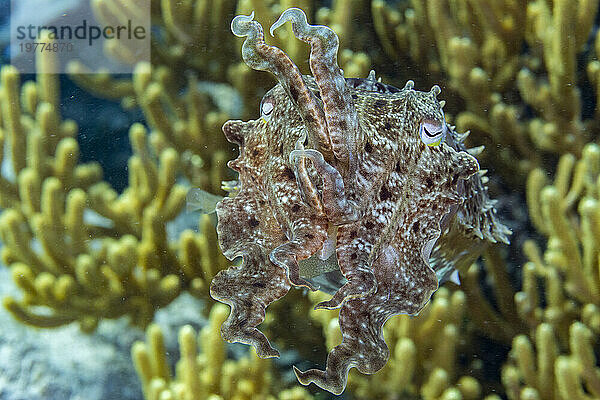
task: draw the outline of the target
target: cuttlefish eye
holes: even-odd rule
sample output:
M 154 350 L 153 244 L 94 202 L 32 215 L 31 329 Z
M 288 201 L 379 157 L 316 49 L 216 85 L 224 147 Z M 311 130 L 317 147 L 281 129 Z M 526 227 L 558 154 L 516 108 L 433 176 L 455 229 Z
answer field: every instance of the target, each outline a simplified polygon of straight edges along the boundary
M 271 101 L 267 100 L 261 103 L 261 119 L 264 123 L 268 122 L 271 116 L 272 112 L 274 108 L 274 104 Z
M 446 131 L 446 126 L 445 121 L 443 118 L 442 121 L 425 121 L 421 122 L 419 130 L 420 137 L 423 142 L 424 143 L 429 146 L 436 146 L 440 144 L 444 138 Z

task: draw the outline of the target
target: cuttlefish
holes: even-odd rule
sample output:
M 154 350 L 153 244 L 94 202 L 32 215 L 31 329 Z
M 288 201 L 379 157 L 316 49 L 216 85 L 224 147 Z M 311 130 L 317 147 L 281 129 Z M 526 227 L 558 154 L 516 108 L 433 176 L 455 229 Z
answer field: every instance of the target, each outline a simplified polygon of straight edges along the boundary
M 244 62 L 253 69 L 271 72 L 280 82 L 262 98 L 259 119 L 248 121 L 227 121 L 222 129 L 227 139 L 239 146 L 239 156 L 228 165 L 239 174 L 236 193 L 216 203 L 218 241 L 225 256 L 231 260 L 241 257 L 242 261 L 219 273 L 211 282 L 210 296 L 232 308 L 221 330 L 224 340 L 254 345 L 258 357 L 277 357 L 279 353 L 256 327 L 264 320 L 266 307 L 286 294 L 292 286 L 325 291 L 333 295 L 316 309 L 339 309 L 339 323 L 343 339 L 328 355 L 326 370 L 294 371 L 304 386 L 312 382 L 335 394 L 343 393 L 350 367 L 369 375 L 384 367 L 390 354 L 381 332 L 385 321 L 397 314 L 418 314 L 442 281 L 453 278 L 454 269 L 474 262 L 486 242 L 508 242 L 509 230 L 497 220 L 494 201 L 489 199 L 475 151 L 463 146 L 465 136 L 446 123 L 438 85 L 427 91 L 416 91 L 411 80 L 401 89 L 380 82 L 372 71 L 366 79 L 346 79 L 336 61 L 339 44 L 338 36 L 328 27 L 309 25 L 303 10 L 292 8 L 284 11 L 269 32 L 290 21 L 296 38 L 310 44 L 310 76 L 304 76 L 283 50 L 265 43 L 261 25 L 250 16 L 236 16 L 230 26 L 235 35 L 246 38 L 241 49 Z

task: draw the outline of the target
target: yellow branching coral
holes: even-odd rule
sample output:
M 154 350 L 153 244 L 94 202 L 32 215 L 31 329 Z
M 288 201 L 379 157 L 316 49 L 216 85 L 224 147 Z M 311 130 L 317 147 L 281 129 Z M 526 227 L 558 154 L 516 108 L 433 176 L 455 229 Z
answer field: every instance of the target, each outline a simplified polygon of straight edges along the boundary
M 209 79 L 215 81 L 220 81 L 224 80 L 223 72 L 236 56 L 237 47 L 229 32 L 229 21 L 235 10 L 235 0 L 206 1 L 184 1 L 162 0 L 153 2 L 153 16 L 162 32 L 159 38 L 155 38 L 153 45 L 154 63 L 168 65 L 175 70 L 183 70 L 190 68 L 203 73 L 203 79 Z M 105 3 L 118 3 L 112 7 L 118 10 L 122 8 L 121 3 L 108 0 L 104 0 Z
M 509 399 L 564 399 L 589 400 L 600 397 L 600 368 L 597 362 L 594 349 L 597 344 L 592 331 L 584 324 L 580 322 L 574 322 L 569 329 L 569 352 L 561 355 L 553 329 L 549 324 L 543 323 L 538 326 L 535 333 L 535 350 L 532 342 L 525 334 L 515 337 L 511 354 L 511 361 L 503 368 L 502 379 Z
M 152 129 L 149 139 L 153 147 L 159 152 L 170 147 L 176 149 L 181 156 L 182 165 L 181 170 L 193 185 L 217 194 L 221 189 L 221 182 L 231 178 L 226 169 L 226 161 L 231 156 L 226 149 L 230 147 L 221 132 L 220 127 L 229 116 L 225 112 L 210 111 L 209 100 L 198 88 L 198 81 L 190 75 L 184 95 L 179 94 L 172 70 L 165 67 L 153 68 L 150 64 L 141 63 L 136 66 L 133 79 L 136 96 Z
M 514 2 L 498 1 L 483 3 L 464 1 L 453 1 L 438 0 L 429 2 L 410 1 L 408 9 L 400 10 L 389 7 L 382 1 L 373 1 L 372 8 L 375 26 L 386 50 L 399 57 L 409 54 L 412 59 L 422 65 L 429 65 L 433 72 L 446 71 L 451 86 L 474 105 L 479 101 L 489 102 L 490 89 L 500 90 L 507 84 L 517 71 L 521 40 L 524 33 L 525 10 Z M 433 49 L 437 49 L 436 53 L 432 53 Z
M 153 26 L 157 31 L 152 37 L 151 46 L 152 65 L 167 65 L 182 78 L 185 71 L 194 70 L 205 80 L 224 81 L 225 77 L 223 72 L 230 63 L 237 58 L 238 50 L 234 39 L 229 33 L 229 21 L 235 10 L 235 0 L 195 1 L 152 0 L 148 2 L 151 7 L 150 14 Z M 128 98 L 126 104 L 132 105 L 134 93 L 131 79 L 115 79 L 100 71 L 90 76 L 88 67 L 78 61 L 69 65 L 69 71 L 79 84 L 104 97 L 114 99 Z M 120 21 L 126 20 L 148 11 L 143 9 L 147 4 L 128 3 L 112 0 L 96 0 L 90 2 L 95 15 L 99 20 L 108 25 L 116 19 Z M 127 49 L 113 41 L 107 41 L 106 55 L 128 64 L 135 64 L 137 60 L 132 49 Z
M 132 356 L 142 383 L 144 395 L 147 400 L 193 400 L 200 399 L 223 400 L 307 400 L 313 398 L 304 388 L 298 387 L 286 390 L 279 390 L 273 377 L 271 361 L 258 358 L 253 352 L 238 360 L 227 360 L 225 345 L 220 336 L 220 326 L 227 317 L 228 309 L 223 305 L 215 305 L 210 313 L 208 325 L 200 331 L 198 338 L 191 326 L 184 326 L 179 333 L 179 341 L 181 357 L 177 364 L 175 377 L 171 375 L 165 354 L 164 338 L 158 325 L 149 325 L 147 332 L 147 343 L 137 342 L 132 349 Z M 202 351 L 198 355 L 198 342 Z
M 19 73 L 11 66 L 2 67 L 0 93 L 2 114 L 0 143 L 7 142 L 4 163 L 11 165 L 12 172 L 0 177 L 0 205 L 5 209 L 0 216 L 0 236 L 4 244 L 1 255 L 3 262 L 11 267 L 15 282 L 25 292 L 22 299 L 5 298 L 4 304 L 14 316 L 26 323 L 44 327 L 53 327 L 77 321 L 85 331 L 93 330 L 100 319 L 129 315 L 135 324 L 144 326 L 150 322 L 156 309 L 169 303 L 185 288 L 195 294 L 207 296 L 209 280 L 226 264 L 217 249 L 213 223 L 207 215 L 201 219 L 202 234 L 185 231 L 176 242 L 167 238 L 166 225 L 183 210 L 187 189 L 177 184 L 175 180 L 181 164 L 177 151 L 164 145 L 155 157 L 148 147 L 146 129 L 137 123 L 130 128 L 130 136 L 135 155 L 129 161 L 130 185 L 120 196 L 101 180 L 101 170 L 97 164 L 78 165 L 79 148 L 75 139 L 78 130 L 74 121 L 61 121 L 58 109 L 58 76 L 39 72 L 37 82 L 26 82 L 19 93 Z M 43 61 L 38 68 L 44 71 Z
M 181 170 L 192 185 L 214 193 L 221 192 L 221 180 L 228 180 L 225 160 L 232 158 L 227 143 L 221 131 L 222 124 L 233 115 L 236 100 L 232 91 L 223 90 L 218 95 L 221 105 L 228 104 L 228 109 L 220 108 L 208 95 L 206 89 L 202 89 L 199 80 L 225 81 L 225 69 L 238 57 L 231 52 L 237 48 L 234 36 L 230 34 L 227 19 L 233 14 L 235 2 L 223 0 L 216 3 L 204 1 L 196 2 L 152 1 L 151 12 L 155 26 L 163 33 L 152 35 L 152 62 L 127 62 L 130 57 L 107 50 L 107 55 L 135 66 L 132 79 L 115 79 L 105 72 L 91 73 L 88 67 L 79 62 L 73 62 L 68 65 L 70 76 L 80 85 L 96 95 L 111 99 L 120 99 L 124 107 L 140 106 L 151 129 L 150 142 L 157 153 L 168 147 L 174 148 L 181 156 Z M 136 4 L 126 6 L 113 0 L 100 0 L 91 2 L 96 15 L 102 21 L 111 21 L 117 15 L 124 18 L 131 13 L 142 12 Z M 213 83 L 212 92 L 216 91 Z
M 598 255 L 600 240 L 600 209 L 598 183 L 600 172 L 600 146 L 590 143 L 584 147 L 581 159 L 577 160 L 571 155 L 561 156 L 553 184 L 548 183 L 545 174 L 540 170 L 533 170 L 528 179 L 528 206 L 531 211 L 532 220 L 538 229 L 548 237 L 547 248 L 542 257 L 531 242 L 525 250 L 531 261 L 528 267 L 548 280 L 548 288 L 552 288 L 551 279 L 563 278 L 564 282 L 555 284 L 559 287 L 553 293 L 555 298 L 548 299 L 548 301 L 562 300 L 557 305 L 571 310 L 574 306 L 567 305 L 569 301 L 584 305 L 588 304 L 598 306 L 600 302 L 600 277 L 598 267 Z M 533 303 L 527 306 L 530 310 L 537 302 L 535 293 L 530 293 L 523 299 Z M 565 294 L 560 294 L 561 289 Z
M 576 69 L 577 55 L 583 48 L 593 27 L 594 19 L 598 9 L 598 1 L 585 1 L 579 2 L 563 0 L 552 1 L 551 7 L 546 1 L 534 1 L 527 7 L 526 40 L 534 53 L 541 54 L 547 75 L 546 79 L 536 80 L 532 72 L 526 67 L 519 72 L 517 79 L 520 94 L 526 103 L 534 107 L 540 116 L 528 122 L 529 136 L 539 148 L 556 152 L 580 152 L 597 122 L 589 121 L 582 121 L 581 110 L 580 90 L 577 86 L 577 73 Z
M 515 303 L 519 316 L 530 328 L 529 335 L 517 335 L 513 340 L 510 361 L 503 367 L 502 378 L 509 399 L 591 399 L 600 396 L 600 368 L 595 355 L 598 347 L 595 337 L 600 331 L 600 284 L 598 268 L 598 247 L 600 243 L 599 205 L 600 147 L 595 144 L 588 144 L 583 148 L 580 160 L 569 154 L 561 156 L 554 179 L 551 183 L 542 170 L 536 169 L 529 174 L 527 185 L 529 207 L 532 221 L 538 230 L 548 238 L 546 250 L 542 253 L 533 241 L 525 243 L 524 251 L 529 259 L 523 269 L 523 289 L 515 295 Z

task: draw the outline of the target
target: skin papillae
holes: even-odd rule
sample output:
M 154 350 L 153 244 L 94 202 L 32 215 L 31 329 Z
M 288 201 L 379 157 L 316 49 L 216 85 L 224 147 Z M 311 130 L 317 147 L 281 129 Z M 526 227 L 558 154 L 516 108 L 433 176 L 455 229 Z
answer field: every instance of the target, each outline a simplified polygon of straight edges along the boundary
M 465 252 L 444 246 L 439 236 L 462 237 L 470 256 L 486 241 L 507 241 L 509 230 L 496 220 L 494 207 L 483 184 L 477 160 L 462 145 L 465 135 L 458 135 L 445 121 L 437 85 L 428 92 L 415 91 L 410 80 L 402 90 L 379 83 L 372 73 L 366 80 L 346 79 L 337 64 L 338 38 L 329 27 L 309 25 L 302 10 L 294 8 L 285 11 L 270 31 L 290 21 L 295 37 L 311 45 L 310 66 L 313 76 L 303 76 L 283 50 L 265 44 L 262 27 L 250 16 L 238 16 L 232 22 L 232 33 L 246 38 L 242 48 L 243 59 L 251 68 L 271 72 L 280 81 L 261 101 L 261 119 L 246 122 L 229 120 L 223 128 L 226 138 L 240 147 L 240 155 L 228 165 L 238 172 L 241 190 L 235 197 L 224 198 L 217 206 L 219 242 L 225 256 L 231 260 L 241 256 L 243 262 L 219 273 L 211 283 L 211 297 L 231 306 L 231 313 L 220 329 L 224 340 L 253 345 L 259 357 L 277 357 L 279 353 L 256 327 L 264 320 L 266 307 L 286 294 L 292 286 L 317 289 L 300 275 L 298 263 L 316 254 L 325 259 L 335 252 L 340 270 L 346 280 L 329 300 L 318 304 L 316 308 L 340 308 L 339 321 L 343 342 L 330 352 L 325 370 L 294 371 L 304 386 L 312 382 L 336 395 L 342 393 L 346 385 L 348 372 L 353 366 L 366 375 L 374 373 L 387 363 L 389 351 L 381 332 L 386 319 L 398 314 L 415 314 L 426 304 L 438 286 L 438 269 L 463 261 Z M 435 137 L 430 141 L 423 140 L 423 132 Z

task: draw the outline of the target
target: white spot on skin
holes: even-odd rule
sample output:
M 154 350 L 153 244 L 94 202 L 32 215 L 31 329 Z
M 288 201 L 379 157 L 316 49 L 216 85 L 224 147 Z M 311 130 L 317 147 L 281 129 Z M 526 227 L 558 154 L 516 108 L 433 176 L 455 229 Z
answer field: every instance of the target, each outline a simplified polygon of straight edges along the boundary
M 269 101 L 266 101 L 261 104 L 261 118 L 265 123 L 269 121 L 271 117 L 274 107 L 273 103 Z

